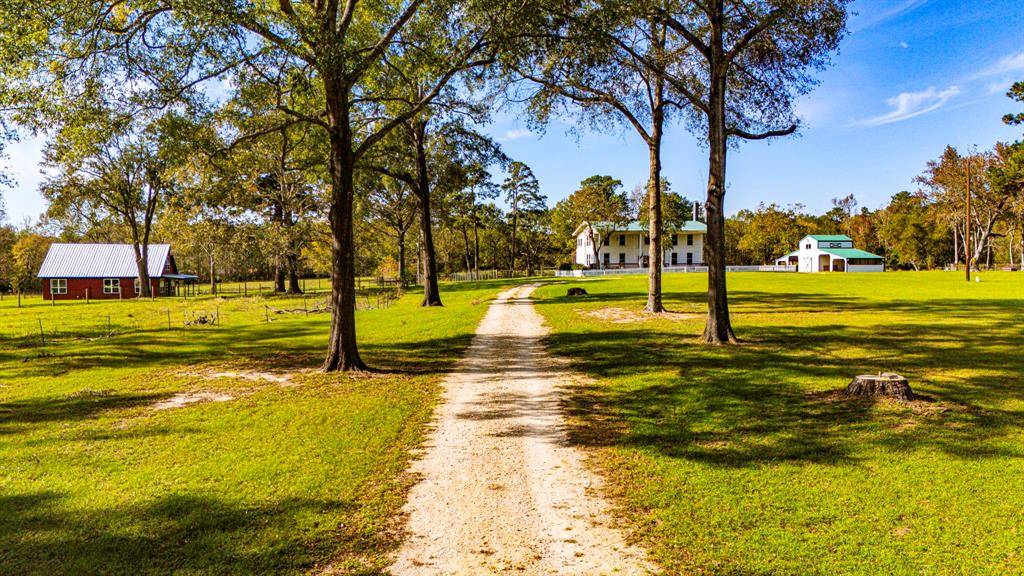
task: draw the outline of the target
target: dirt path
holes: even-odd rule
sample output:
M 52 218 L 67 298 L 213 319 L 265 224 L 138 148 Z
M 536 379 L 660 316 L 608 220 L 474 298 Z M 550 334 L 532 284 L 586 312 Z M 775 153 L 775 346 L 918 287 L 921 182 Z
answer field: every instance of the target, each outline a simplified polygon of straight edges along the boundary
M 540 339 L 547 331 L 528 298 L 535 286 L 523 286 L 503 292 L 490 307 L 465 358 L 445 382 L 445 402 L 436 412 L 435 428 L 422 459 L 412 468 L 423 480 L 412 489 L 405 511 L 408 515 L 408 537 L 390 571 L 396 576 L 516 574 L 537 575 L 639 575 L 654 572 L 641 550 L 626 544 L 622 533 L 611 526 L 605 501 L 595 492 L 601 481 L 585 468 L 580 452 L 566 443 L 557 390 L 569 377 L 546 352 Z

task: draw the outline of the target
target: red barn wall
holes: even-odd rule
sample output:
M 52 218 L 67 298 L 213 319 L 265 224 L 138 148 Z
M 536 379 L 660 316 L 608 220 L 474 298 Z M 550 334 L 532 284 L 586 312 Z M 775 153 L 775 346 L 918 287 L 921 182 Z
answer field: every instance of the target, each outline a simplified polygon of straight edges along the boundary
M 87 292 L 90 300 L 120 299 L 128 299 L 137 297 L 134 290 L 134 278 L 120 278 L 121 288 L 121 294 L 103 294 L 103 278 L 67 278 L 67 294 L 52 295 L 50 279 L 42 279 L 43 285 L 43 300 L 85 300 Z M 151 278 L 152 292 L 155 296 L 159 296 L 159 289 L 160 279 Z

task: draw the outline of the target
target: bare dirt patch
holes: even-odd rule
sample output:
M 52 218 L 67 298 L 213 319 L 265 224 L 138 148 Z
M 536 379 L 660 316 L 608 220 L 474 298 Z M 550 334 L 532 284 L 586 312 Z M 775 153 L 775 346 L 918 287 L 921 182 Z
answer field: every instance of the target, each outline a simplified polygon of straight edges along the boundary
M 705 319 L 705 315 L 692 313 L 672 312 L 654 313 L 642 310 L 633 310 L 617 307 L 607 307 L 591 310 L 575 310 L 579 314 L 602 321 L 614 323 L 640 323 L 654 320 L 687 321 Z
M 177 394 L 165 400 L 158 402 L 153 405 L 153 409 L 158 410 L 165 410 L 185 407 L 185 406 L 196 403 L 215 402 L 224 402 L 233 400 L 236 397 L 221 392 L 203 391 L 197 392 L 186 392 Z
M 285 372 L 279 372 L 262 369 L 247 369 L 231 366 L 212 366 L 210 367 L 179 372 L 179 375 L 207 381 L 221 379 L 241 380 L 259 384 L 274 384 L 284 387 L 295 387 L 301 384 L 297 381 L 303 376 L 311 373 L 315 370 L 309 368 Z

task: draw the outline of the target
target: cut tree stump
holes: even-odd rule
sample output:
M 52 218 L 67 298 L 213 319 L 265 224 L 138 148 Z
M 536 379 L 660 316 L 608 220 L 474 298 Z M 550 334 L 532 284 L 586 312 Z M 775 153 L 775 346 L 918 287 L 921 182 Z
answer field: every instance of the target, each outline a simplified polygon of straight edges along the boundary
M 587 291 L 580 287 L 572 287 L 567 290 L 567 296 L 583 296 L 588 295 Z
M 851 396 L 872 397 L 884 396 L 906 401 L 914 400 L 915 396 L 906 378 L 894 373 L 883 373 L 876 375 L 858 375 L 851 381 L 846 390 L 846 394 Z

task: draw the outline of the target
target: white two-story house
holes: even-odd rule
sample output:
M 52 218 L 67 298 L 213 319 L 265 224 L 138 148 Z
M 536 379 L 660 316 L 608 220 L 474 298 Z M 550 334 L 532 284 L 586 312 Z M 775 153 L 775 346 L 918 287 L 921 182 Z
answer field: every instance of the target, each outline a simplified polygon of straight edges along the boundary
M 796 266 L 798 272 L 884 272 L 884 261 L 883 257 L 853 247 L 853 240 L 845 235 L 810 235 L 801 239 L 797 250 L 777 259 L 775 263 L 779 265 Z
M 585 221 L 573 232 L 576 239 L 575 263 L 588 268 L 643 268 L 649 266 L 650 237 L 648 230 L 636 220 L 625 226 L 616 227 L 610 234 L 603 234 L 603 238 L 598 238 L 598 232 L 592 232 L 590 227 Z M 663 267 L 703 265 L 703 246 L 707 228 L 704 223 L 690 220 L 680 228 L 663 234 L 664 257 L 662 261 Z M 594 241 L 599 243 L 595 259 Z M 606 232 L 608 227 L 600 227 L 602 232 Z

